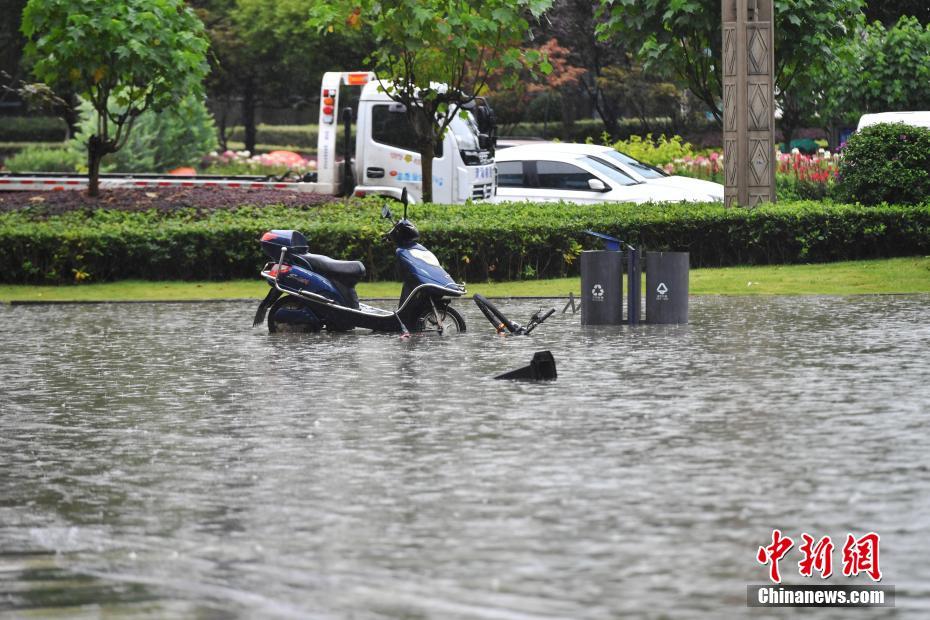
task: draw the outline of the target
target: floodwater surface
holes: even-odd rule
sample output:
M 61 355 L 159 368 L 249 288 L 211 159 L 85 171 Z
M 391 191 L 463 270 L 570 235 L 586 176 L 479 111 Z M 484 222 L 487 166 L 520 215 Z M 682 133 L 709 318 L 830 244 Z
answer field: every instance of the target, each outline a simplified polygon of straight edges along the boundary
M 896 587 L 896 607 L 857 614 L 869 617 L 930 617 L 930 296 L 865 296 L 782 298 L 694 298 L 689 326 L 582 328 L 579 315 L 557 314 L 529 337 L 499 338 L 470 302 L 459 302 L 470 331 L 451 338 L 367 334 L 272 335 L 250 326 L 255 303 L 0 306 L 0 616 L 47 615 L 106 617 L 490 618 L 744 617 L 764 610 L 746 608 L 746 585 L 767 582 L 769 570 L 755 559 L 776 528 L 798 541 L 780 565 L 785 583 L 821 583 L 798 575 L 800 535 L 831 536 L 835 543 L 833 584 L 873 583 L 841 576 L 841 548 L 847 534 L 880 533 L 882 584 Z M 494 381 L 494 375 L 527 364 L 537 350 L 552 350 L 560 377 L 549 384 Z M 851 614 L 838 609 L 768 610 L 775 617 L 843 618 Z M 500 305 L 522 321 L 546 302 L 502 301 Z

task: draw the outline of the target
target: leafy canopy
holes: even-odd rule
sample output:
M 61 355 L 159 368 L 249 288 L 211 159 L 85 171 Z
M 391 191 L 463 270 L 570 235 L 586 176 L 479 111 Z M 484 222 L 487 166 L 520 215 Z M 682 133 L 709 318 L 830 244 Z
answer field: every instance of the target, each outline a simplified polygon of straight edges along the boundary
M 310 11 L 308 22 L 322 32 L 333 33 L 364 29 L 370 33 L 375 48 L 366 60 L 388 96 L 405 106 L 420 148 L 424 179 L 431 179 L 432 154 L 460 106 L 472 100 L 485 86 L 490 73 L 511 69 L 511 83 L 519 78 L 519 70 L 528 64 L 548 74 L 552 68 L 539 50 L 522 50 L 529 28 L 528 18 L 538 17 L 551 5 L 552 0 L 336 0 L 325 3 L 315 3 Z M 431 198 L 430 183 L 424 183 L 424 201 Z
M 687 83 L 689 88 L 717 118 L 721 118 L 720 101 L 722 90 L 721 0 L 600 0 L 602 17 L 606 20 L 598 27 L 601 37 L 622 39 L 636 50 L 648 69 L 671 71 Z M 862 8 L 863 0 L 774 0 L 775 18 L 775 84 L 777 93 L 785 92 L 796 81 L 804 83 L 809 74 L 825 67 L 834 58 L 833 47 L 848 35 L 852 21 Z
M 100 2 L 96 0 L 30 0 L 23 11 L 22 30 L 29 39 L 25 53 L 34 60 L 33 73 L 49 85 L 69 87 L 101 109 L 101 97 L 112 96 L 116 104 L 124 109 L 160 109 L 173 104 L 189 93 L 202 93 L 201 83 L 208 70 L 205 57 L 207 46 L 202 24 L 181 0 L 122 0 L 118 2 Z
M 36 77 L 52 86 L 73 90 L 90 103 L 99 116 L 96 130 L 87 141 L 90 176 L 88 194 L 97 196 L 100 161 L 104 155 L 118 151 L 126 142 L 136 118 L 148 109 L 157 111 L 173 105 L 188 95 L 202 96 L 202 82 L 207 72 L 206 52 L 208 44 L 203 34 L 203 25 L 182 0 L 121 0 L 117 2 L 102 2 L 98 0 L 29 0 L 23 12 L 22 31 L 29 40 L 25 49 L 26 56 L 33 61 L 33 72 Z
M 159 111 L 147 110 L 139 116 L 124 146 L 119 151 L 104 156 L 100 169 L 105 172 L 165 172 L 182 166 L 194 166 L 200 163 L 204 155 L 217 148 L 217 134 L 213 117 L 200 97 L 189 95 L 173 106 Z M 81 118 L 76 135 L 68 144 L 70 148 L 76 152 L 83 148 L 98 126 L 97 113 L 88 102 L 81 102 L 80 108 Z
M 926 110 L 930 101 L 930 64 L 927 60 L 930 55 L 930 24 L 922 26 L 917 18 L 904 16 L 888 29 L 879 22 L 868 24 L 862 18 L 855 36 L 849 38 L 837 51 L 839 60 L 831 64 L 824 73 L 821 84 L 826 118 L 845 124 L 853 124 L 862 113 L 901 110 Z

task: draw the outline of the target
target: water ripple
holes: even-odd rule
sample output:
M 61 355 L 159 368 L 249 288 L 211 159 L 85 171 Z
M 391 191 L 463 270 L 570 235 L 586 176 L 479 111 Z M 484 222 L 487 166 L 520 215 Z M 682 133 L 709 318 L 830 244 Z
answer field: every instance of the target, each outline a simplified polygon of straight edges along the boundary
M 897 614 L 921 617 L 930 612 L 930 569 L 924 559 L 930 534 L 930 458 L 925 448 L 930 390 L 930 297 L 696 298 L 689 326 L 582 328 L 576 315 L 556 315 L 529 338 L 498 338 L 472 306 L 462 305 L 471 332 L 453 339 L 358 334 L 274 336 L 250 327 L 251 304 L 0 307 L 0 610 L 149 617 L 214 615 L 341 618 L 558 618 L 746 616 L 745 586 L 766 578 L 753 556 L 777 526 L 793 536 L 881 532 L 884 583 L 897 585 Z M 492 376 L 527 363 L 534 351 L 554 352 L 560 379 L 548 384 L 501 383 Z M 539 304 L 507 302 L 521 319 Z M 843 617 L 835 612 L 811 609 L 811 618 Z

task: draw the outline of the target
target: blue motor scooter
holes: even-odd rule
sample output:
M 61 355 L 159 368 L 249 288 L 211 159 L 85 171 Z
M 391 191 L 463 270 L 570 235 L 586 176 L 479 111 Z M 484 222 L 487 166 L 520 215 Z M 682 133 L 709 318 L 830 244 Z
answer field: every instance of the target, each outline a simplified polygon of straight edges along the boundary
M 266 315 L 269 332 L 314 332 L 324 329 L 331 331 L 346 331 L 358 327 L 380 332 L 437 332 L 441 334 L 465 332 L 466 326 L 463 318 L 450 304 L 452 299 L 464 296 L 465 286 L 455 283 L 432 252 L 418 243 L 419 231 L 407 217 L 406 189 L 402 196 L 405 217 L 396 221 L 388 206 L 382 208 L 382 217 L 392 222 L 392 228 L 385 236 L 396 244 L 396 255 L 403 277 L 403 285 L 398 306 L 395 310 L 385 310 L 359 302 L 355 286 L 366 273 L 362 262 L 336 260 L 326 256 L 309 253 L 307 238 L 296 230 L 271 230 L 261 237 L 261 246 L 267 256 L 276 260 L 266 264 L 261 273 L 272 289 L 259 305 L 252 326 L 262 323 Z

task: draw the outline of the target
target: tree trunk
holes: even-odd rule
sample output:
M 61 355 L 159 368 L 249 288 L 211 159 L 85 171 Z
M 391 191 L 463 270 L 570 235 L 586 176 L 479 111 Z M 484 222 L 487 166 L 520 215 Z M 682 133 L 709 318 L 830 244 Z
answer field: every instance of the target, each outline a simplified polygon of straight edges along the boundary
M 88 142 L 88 196 L 95 198 L 99 196 L 99 178 L 101 161 L 105 153 L 99 136 L 91 136 Z
M 247 81 L 242 101 L 242 114 L 244 129 L 245 150 L 249 151 L 250 155 L 255 155 L 256 141 L 256 130 L 255 115 L 256 101 L 254 95 L 254 90 Z
M 432 141 L 421 143 L 420 152 L 421 157 L 422 193 L 422 199 L 423 203 L 429 203 L 433 202 L 433 185 L 432 181 L 433 175 L 433 159 L 435 151 L 435 146 Z
M 221 152 L 228 150 L 227 122 L 229 113 L 229 103 L 225 100 L 221 100 L 219 104 L 219 112 L 216 116 L 218 127 L 218 141 Z
M 561 133 L 565 139 L 571 141 L 577 112 L 574 106 L 567 103 L 577 101 L 577 98 L 572 96 L 573 94 L 568 88 L 563 91 L 560 91 L 562 104 L 561 107 L 561 117 L 562 129 Z
M 795 100 L 789 96 L 786 95 L 783 102 L 783 110 L 779 125 L 782 135 L 782 139 L 785 145 L 785 152 L 791 152 L 791 141 L 795 132 L 801 125 L 802 117 L 802 113 Z
M 65 137 L 65 141 L 70 140 L 77 132 L 77 126 L 80 120 L 78 111 L 79 99 L 73 94 L 68 94 L 63 96 L 66 105 L 59 108 L 60 116 L 67 126 Z
M 597 87 L 594 92 L 594 102 L 596 110 L 601 118 L 607 132 L 610 136 L 612 141 L 618 140 L 620 134 L 617 111 L 612 104 L 608 101 L 601 88 Z
M 783 118 L 781 126 L 782 139 L 785 145 L 784 152 L 789 153 L 791 152 L 791 143 L 793 136 L 794 132 L 794 128 L 793 124 L 785 123 Z

